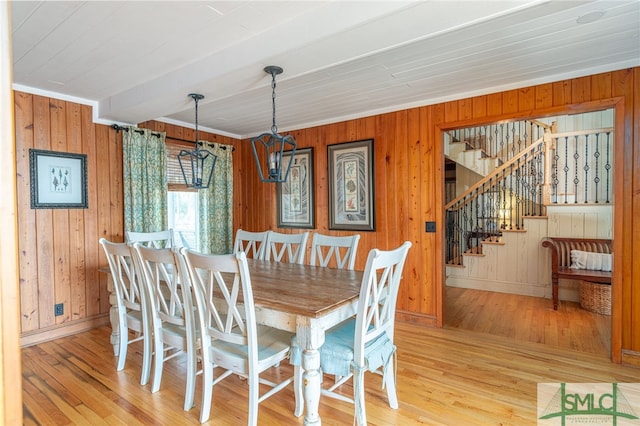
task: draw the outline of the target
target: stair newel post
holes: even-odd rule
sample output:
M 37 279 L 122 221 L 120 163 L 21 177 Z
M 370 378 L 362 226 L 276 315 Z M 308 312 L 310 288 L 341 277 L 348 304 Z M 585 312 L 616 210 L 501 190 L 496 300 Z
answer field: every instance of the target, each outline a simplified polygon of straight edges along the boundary
M 538 144 L 538 149 L 536 173 L 536 181 L 538 209 L 537 216 L 544 216 L 543 211 L 545 211 L 543 200 L 543 192 L 545 180 L 545 175 L 544 177 L 545 169 L 546 155 L 544 151 L 545 142 Z
M 547 128 L 544 130 L 543 141 L 544 170 L 542 186 L 542 203 L 545 205 L 551 205 L 551 193 L 552 181 L 551 177 L 553 174 L 553 157 L 551 152 L 555 150 L 554 141 L 552 136 L 551 129 Z

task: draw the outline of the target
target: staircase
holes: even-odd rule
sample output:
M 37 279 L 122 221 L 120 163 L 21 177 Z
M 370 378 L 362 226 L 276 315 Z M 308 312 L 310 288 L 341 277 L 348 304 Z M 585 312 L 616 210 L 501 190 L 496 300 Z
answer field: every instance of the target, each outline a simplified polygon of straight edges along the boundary
M 553 127 L 544 123 L 533 121 L 508 122 L 452 131 L 447 135 L 449 141 L 447 153 L 448 158 L 483 177 L 465 192 L 447 204 L 447 264 L 462 265 L 462 254 L 482 254 L 482 242 L 500 244 L 504 230 L 520 230 L 524 228 L 523 216 L 544 216 L 542 193 L 545 160 L 544 153 L 544 133 L 549 134 Z M 536 140 L 531 140 L 532 135 L 538 136 Z
M 539 244 L 553 226 L 559 232 L 557 224 L 567 220 L 565 216 L 580 218 L 587 224 L 594 215 L 606 218 L 611 216 L 612 183 L 610 174 L 612 153 L 612 128 L 558 133 L 555 124 L 549 125 L 533 120 L 500 123 L 449 132 L 445 137 L 449 142 L 445 152 L 449 159 L 481 176 L 478 181 L 446 205 L 446 243 L 447 285 L 469 287 L 460 281 L 467 280 L 488 286 L 487 290 L 507 292 L 543 297 L 550 297 L 550 273 L 548 254 Z M 570 213 L 560 213 L 564 219 L 555 219 L 551 225 L 546 211 L 559 205 L 575 207 Z M 608 211 L 593 213 L 594 204 L 609 205 Z M 577 228 L 589 229 L 588 225 L 571 225 Z

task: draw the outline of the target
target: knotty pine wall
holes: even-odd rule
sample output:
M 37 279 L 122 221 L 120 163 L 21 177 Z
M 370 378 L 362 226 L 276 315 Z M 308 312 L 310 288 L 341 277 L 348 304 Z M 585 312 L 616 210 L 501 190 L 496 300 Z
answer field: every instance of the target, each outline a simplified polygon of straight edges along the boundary
M 92 107 L 15 91 L 15 100 L 18 212 L 20 293 L 21 313 L 20 322 L 23 344 L 32 338 L 39 339 L 46 335 L 57 336 L 62 326 L 72 324 L 76 327 L 88 327 L 106 322 L 110 305 L 106 288 L 106 275 L 98 272 L 98 267 L 106 265 L 106 260 L 98 244 L 99 237 L 123 241 L 123 212 L 122 153 L 121 144 L 116 143 L 116 132 L 107 126 L 92 123 Z M 30 209 L 29 148 L 87 154 L 88 209 Z M 55 303 L 64 303 L 64 316 L 54 316 Z
M 310 128 L 291 131 L 300 148 L 314 147 L 315 171 L 316 228 L 318 232 L 340 235 L 348 232 L 328 231 L 327 145 L 374 138 L 375 172 L 376 232 L 361 232 L 356 269 L 363 269 L 368 251 L 375 247 L 386 249 L 398 246 L 404 240 L 412 241 L 398 301 L 399 317 L 403 320 L 441 326 L 443 322 L 444 261 L 443 254 L 443 199 L 444 195 L 443 146 L 440 130 L 488 123 L 506 119 L 548 116 L 601 109 L 607 106 L 617 106 L 616 165 L 615 248 L 616 270 L 615 301 L 617 312 L 613 319 L 613 359 L 640 365 L 640 265 L 631 260 L 640 253 L 640 67 L 529 87 Z M 244 140 L 236 164 L 242 177 L 238 182 L 235 226 L 254 231 L 276 228 L 275 187 L 259 183 L 248 141 Z M 437 221 L 437 233 L 425 233 L 425 221 Z M 292 232 L 281 228 L 279 232 Z
M 398 305 L 401 320 L 441 326 L 443 321 L 444 262 L 443 257 L 443 148 L 439 130 L 485 123 L 515 117 L 533 117 L 599 109 L 605 106 L 616 106 L 616 176 L 614 248 L 615 272 L 612 356 L 614 361 L 640 364 L 640 263 L 632 261 L 640 252 L 640 67 L 535 86 L 293 131 L 299 147 L 314 147 L 315 167 L 316 231 L 338 235 L 349 233 L 328 230 L 327 145 L 374 138 L 376 206 L 376 232 L 361 232 L 357 268 L 362 269 L 370 248 L 393 248 L 406 239 L 413 243 L 407 262 Z M 43 330 L 62 322 L 72 323 L 108 312 L 104 277 L 95 270 L 106 263 L 98 250 L 98 237 L 121 239 L 123 234 L 120 136 L 107 126 L 92 124 L 90 109 L 85 106 L 16 92 L 16 134 L 18 153 L 18 185 L 22 326 L 23 334 Z M 32 147 L 83 152 L 89 155 L 89 210 L 29 210 L 28 149 Z M 275 186 L 259 182 L 249 143 L 213 135 L 209 140 L 234 144 L 234 227 L 249 230 L 276 229 Z M 193 137 L 189 130 L 157 122 L 147 122 L 140 126 L 167 131 L 168 136 L 189 139 Z M 53 317 L 53 302 L 67 301 L 64 317 Z M 425 221 L 437 221 L 437 233 L 425 233 Z M 281 228 L 279 232 L 295 232 Z

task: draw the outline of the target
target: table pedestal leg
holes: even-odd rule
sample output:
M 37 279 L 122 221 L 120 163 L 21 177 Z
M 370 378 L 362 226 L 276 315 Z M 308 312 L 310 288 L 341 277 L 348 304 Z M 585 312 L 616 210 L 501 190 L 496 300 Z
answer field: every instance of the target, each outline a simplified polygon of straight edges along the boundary
M 117 305 L 117 301 L 114 286 L 113 279 L 110 272 L 108 273 L 107 288 L 109 295 L 110 309 L 109 314 L 112 331 L 110 338 L 110 341 L 113 346 L 114 355 L 118 356 L 119 352 L 119 321 Z
M 302 379 L 303 381 L 303 390 L 306 412 L 304 420 L 304 425 L 320 425 L 321 421 L 318 412 L 321 390 L 322 374 L 320 370 L 320 355 L 318 349 L 308 349 L 303 351 L 302 362 L 302 367 L 304 371 Z

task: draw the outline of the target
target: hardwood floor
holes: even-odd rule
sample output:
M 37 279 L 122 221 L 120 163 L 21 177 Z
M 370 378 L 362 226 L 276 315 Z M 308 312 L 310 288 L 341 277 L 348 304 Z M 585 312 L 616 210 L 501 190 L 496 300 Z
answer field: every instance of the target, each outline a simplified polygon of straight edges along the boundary
M 510 322 L 519 317 L 534 330 L 548 329 L 550 337 L 518 340 L 489 333 L 498 333 L 480 311 L 496 310 L 491 295 L 475 295 L 468 292 L 448 292 L 449 321 L 445 329 L 428 328 L 406 323 L 396 323 L 398 397 L 400 405 L 398 410 L 389 409 L 379 375 L 366 374 L 367 418 L 370 425 L 535 425 L 537 382 L 640 382 L 640 369 L 616 365 L 600 353 L 575 350 L 555 344 L 545 344 L 538 342 L 573 336 L 573 332 L 550 330 L 561 327 L 568 319 L 553 319 L 551 312 L 545 314 L 544 326 L 534 326 L 536 311 L 513 299 L 509 308 L 491 314 L 503 325 L 497 328 L 520 338 L 534 334 L 514 330 Z M 115 372 L 115 361 L 109 341 L 110 327 L 104 326 L 90 331 L 23 349 L 23 381 L 24 425 L 159 425 L 198 424 L 200 389 L 196 391 L 196 406 L 187 412 L 182 411 L 185 359 L 180 357 L 166 363 L 161 390 L 151 395 L 148 386 L 139 386 L 141 343 L 132 344 L 124 371 Z M 234 425 L 247 423 L 247 383 L 231 376 L 215 388 L 210 425 Z M 259 424 L 298 425 L 304 421 L 293 416 L 293 390 L 289 387 L 259 405 Z M 319 406 L 324 425 L 346 425 L 352 423 L 353 405 L 323 397 Z M 467 297 L 486 298 L 482 309 L 473 308 L 468 319 L 453 310 Z M 291 374 L 291 367 L 285 362 L 277 369 L 269 370 L 272 375 Z M 479 332 L 465 330 L 476 324 Z M 519 308 L 522 314 L 506 313 Z M 351 386 L 344 386 L 344 392 L 351 393 Z M 565 315 L 562 308 L 557 316 Z
M 558 310 L 554 311 L 550 299 L 451 287 L 446 287 L 445 328 L 454 328 L 506 337 L 519 341 L 528 341 L 610 357 L 611 333 L 611 317 L 590 312 L 581 308 L 579 303 L 560 301 Z

